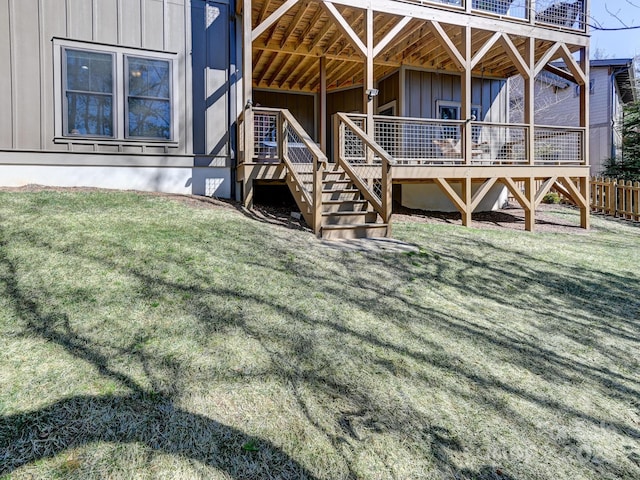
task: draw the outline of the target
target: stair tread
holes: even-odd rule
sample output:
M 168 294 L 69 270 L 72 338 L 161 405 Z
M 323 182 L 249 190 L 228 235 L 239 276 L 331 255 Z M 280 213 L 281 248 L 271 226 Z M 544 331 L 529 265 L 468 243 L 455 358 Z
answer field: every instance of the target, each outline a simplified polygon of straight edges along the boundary
M 322 229 L 335 230 L 345 230 L 361 228 L 383 228 L 388 227 L 388 223 L 358 223 L 356 224 L 346 224 L 326 225 L 322 225 Z
M 345 188 L 343 189 L 324 189 L 323 188 L 322 193 L 357 193 L 361 192 L 357 189 L 353 189 Z
M 353 211 L 348 210 L 344 211 L 324 212 L 322 212 L 323 217 L 324 216 L 351 216 L 360 215 L 371 214 L 376 213 L 375 210 Z
M 347 203 L 355 203 L 364 204 L 368 203 L 368 200 L 360 199 L 349 199 L 347 200 L 323 200 L 323 204 L 333 205 L 337 205 Z

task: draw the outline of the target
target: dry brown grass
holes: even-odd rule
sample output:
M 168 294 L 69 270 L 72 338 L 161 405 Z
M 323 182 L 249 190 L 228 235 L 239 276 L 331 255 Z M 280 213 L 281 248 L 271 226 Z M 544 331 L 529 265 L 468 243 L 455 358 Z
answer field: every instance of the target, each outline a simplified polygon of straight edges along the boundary
M 98 192 L 0 193 L 0 416 L 0 478 L 178 478 L 447 479 L 638 478 L 640 474 L 640 425 L 638 227 L 594 218 L 595 230 L 585 235 L 531 234 L 515 231 L 465 229 L 447 224 L 398 223 L 394 235 L 416 246 L 411 252 L 346 250 L 319 242 L 307 232 L 255 220 L 231 208 L 201 208 L 157 196 Z M 575 223 L 575 212 L 559 208 L 548 213 Z

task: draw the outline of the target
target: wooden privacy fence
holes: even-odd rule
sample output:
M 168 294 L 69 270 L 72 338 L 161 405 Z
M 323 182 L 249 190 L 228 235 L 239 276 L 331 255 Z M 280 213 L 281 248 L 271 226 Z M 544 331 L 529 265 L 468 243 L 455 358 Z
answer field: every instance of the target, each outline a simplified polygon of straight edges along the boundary
M 590 202 L 591 208 L 594 212 L 598 212 L 613 216 L 627 219 L 635 221 L 640 221 L 640 182 L 635 182 L 599 177 L 592 177 L 590 183 Z

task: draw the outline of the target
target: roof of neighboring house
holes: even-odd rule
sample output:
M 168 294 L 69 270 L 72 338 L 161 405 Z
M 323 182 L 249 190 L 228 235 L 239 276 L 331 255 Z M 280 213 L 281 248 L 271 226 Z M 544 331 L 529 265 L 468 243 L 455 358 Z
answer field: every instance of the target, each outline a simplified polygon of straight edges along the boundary
M 624 103 L 630 103 L 638 100 L 634 86 L 636 81 L 634 71 L 633 58 L 618 58 L 616 59 L 595 59 L 590 61 L 590 68 L 606 68 L 611 69 L 610 73 L 613 77 L 617 87 L 620 97 Z M 553 62 L 552 65 L 561 68 L 565 67 L 565 62 Z

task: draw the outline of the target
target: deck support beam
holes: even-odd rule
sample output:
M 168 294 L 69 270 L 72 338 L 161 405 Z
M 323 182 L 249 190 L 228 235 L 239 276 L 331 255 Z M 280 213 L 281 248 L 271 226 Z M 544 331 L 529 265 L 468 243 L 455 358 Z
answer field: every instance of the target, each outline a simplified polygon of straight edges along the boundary
M 242 20 L 243 32 L 242 40 L 243 42 L 242 72 L 243 104 L 243 134 L 244 138 L 243 149 L 243 156 L 242 160 L 244 163 L 251 162 L 253 158 L 254 141 L 253 136 L 254 127 L 253 123 L 252 100 L 253 83 L 252 48 L 252 35 L 251 0 L 243 0 Z M 253 199 L 253 179 L 245 176 L 242 183 L 242 200 L 245 207 L 252 207 Z
M 525 230 L 532 232 L 535 230 L 535 214 L 536 206 L 534 198 L 535 182 L 535 178 L 529 177 L 524 180 L 525 186 L 525 192 L 524 194 L 527 200 L 529 207 L 527 210 L 525 207 Z
M 319 95 L 319 131 L 320 147 L 324 154 L 327 155 L 327 76 L 327 60 L 325 56 L 321 56 L 319 63 L 320 76 Z
M 375 89 L 374 82 L 374 13 L 371 8 L 367 8 L 366 13 L 366 54 L 364 74 L 364 97 L 363 101 L 365 106 L 364 112 L 367 116 L 366 129 L 366 133 L 373 138 L 374 134 L 374 123 L 373 119 L 375 106 L 375 95 L 371 95 L 366 92 L 371 92 Z
M 472 204 L 472 181 L 471 177 L 467 177 L 462 180 L 462 188 L 461 190 L 464 207 L 461 212 L 462 218 L 462 225 L 468 227 L 472 226 L 472 213 L 473 209 Z

